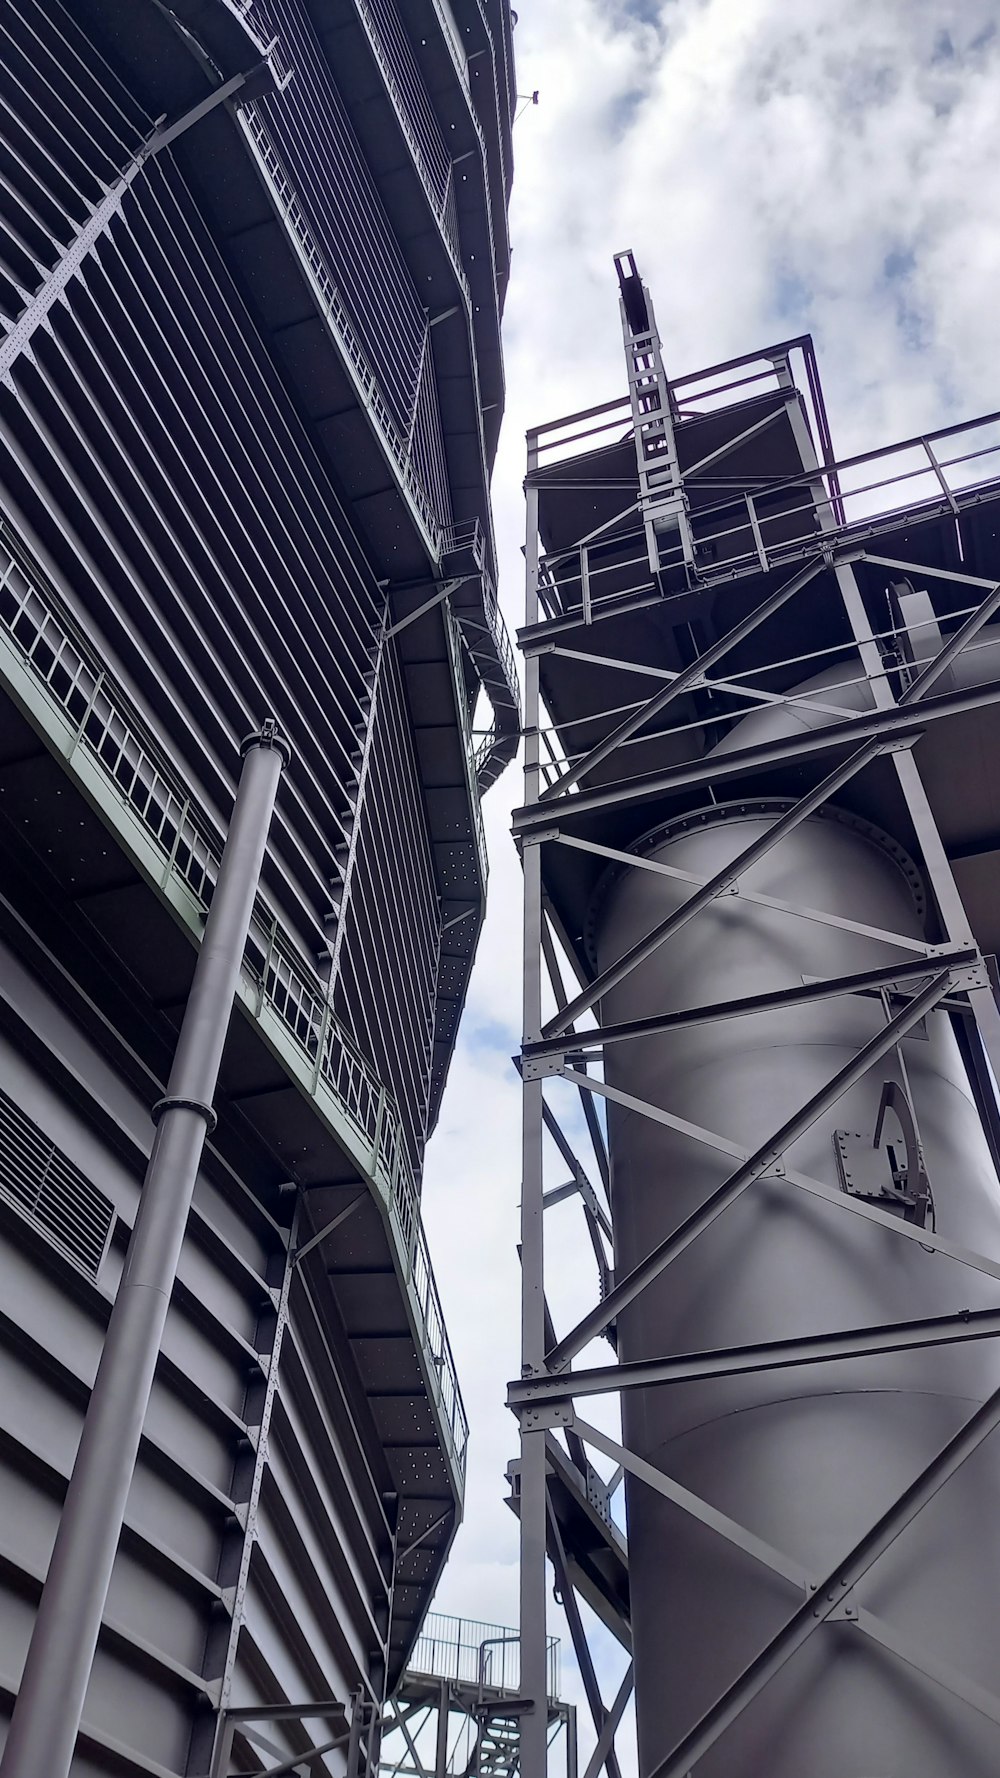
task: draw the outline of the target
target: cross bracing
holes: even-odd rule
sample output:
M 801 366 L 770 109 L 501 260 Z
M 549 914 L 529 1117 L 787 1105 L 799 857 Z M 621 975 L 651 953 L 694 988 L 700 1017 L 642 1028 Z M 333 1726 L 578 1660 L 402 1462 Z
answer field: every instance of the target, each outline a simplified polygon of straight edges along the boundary
M 933 1633 L 870 1610 L 863 1579 L 991 1435 L 996 1399 L 979 1384 L 958 1425 L 901 1478 L 880 1519 L 872 1513 L 828 1575 L 793 1560 L 712 1500 L 720 1477 L 694 1490 L 672 1475 L 669 1444 L 657 1462 L 581 1417 L 588 1395 L 698 1403 L 703 1418 L 748 1375 L 809 1377 L 891 1353 L 965 1352 L 995 1338 L 1000 1248 L 970 1244 L 941 1213 L 903 1211 L 899 1187 L 856 1189 L 849 1174 L 824 1178 L 795 1160 L 864 1081 L 896 1073 L 895 1095 L 921 1111 L 912 1073 L 929 1014 L 954 1026 L 989 1151 L 996 1155 L 997 1114 L 991 1073 L 1000 1058 L 991 958 L 998 936 L 985 883 L 997 855 L 984 797 L 955 778 L 956 749 L 987 747 L 999 692 L 992 621 L 1000 602 L 1000 568 L 992 548 L 996 415 L 836 463 L 809 341 L 795 340 L 673 384 L 656 399 L 673 424 L 687 520 L 644 531 L 631 415 L 644 390 L 529 433 L 526 628 L 527 798 L 513 821 L 525 875 L 525 967 L 522 1377 L 508 1391 L 522 1434 L 513 1501 L 522 1525 L 522 1634 L 544 1627 L 545 1560 L 632 1644 L 624 1550 L 611 1512 L 587 1521 L 573 1499 L 601 1500 L 629 1475 L 629 1521 L 654 1496 L 784 1579 L 783 1601 L 741 1630 L 744 1659 L 653 1755 L 639 1736 L 643 1774 L 740 1772 L 741 1727 L 808 1639 L 842 1636 L 844 1623 L 985 1725 L 1000 1722 L 1000 1700 Z M 811 1325 L 763 1340 L 746 1321 L 739 1344 L 621 1352 L 621 1339 L 651 1288 L 692 1252 L 745 1201 L 740 1229 L 805 1195 L 834 1241 L 848 1223 L 885 1258 L 905 1247 L 917 1268 L 946 1264 L 952 1311 L 854 1325 Z M 811 1006 L 868 1004 L 868 1039 L 782 1122 L 742 1142 L 732 1120 L 709 1129 L 643 1060 L 644 1091 L 626 1090 L 630 1056 L 683 1032 L 768 1031 Z M 732 901 L 820 940 L 827 967 L 748 992 L 661 1004 L 646 989 L 639 1018 L 606 1012 L 683 934 L 720 919 Z M 834 817 L 861 835 L 874 808 L 892 823 L 890 852 L 922 911 L 921 928 L 879 920 L 848 895 L 798 897 L 754 869 L 834 802 Z M 661 1210 L 659 1241 L 615 1254 L 625 1117 L 630 1130 L 665 1129 L 693 1175 L 686 1217 Z M 546 1309 L 544 1210 L 577 1199 L 598 1242 L 594 1308 L 556 1332 Z M 633 877 L 663 884 L 668 913 L 618 952 L 596 951 L 605 905 Z M 713 817 L 752 834 L 712 872 L 668 838 L 710 831 Z M 583 1149 L 548 1089 L 566 1082 L 592 1107 Z M 614 1759 L 607 1702 L 591 1698 L 598 1762 Z M 522 1724 L 524 1772 L 544 1770 L 542 1735 L 528 1713 Z M 624 323 L 627 347 L 639 336 L 633 314 Z M 618 1465 L 607 1489 L 595 1464 Z M 606 1334 L 620 1357 L 591 1343 Z

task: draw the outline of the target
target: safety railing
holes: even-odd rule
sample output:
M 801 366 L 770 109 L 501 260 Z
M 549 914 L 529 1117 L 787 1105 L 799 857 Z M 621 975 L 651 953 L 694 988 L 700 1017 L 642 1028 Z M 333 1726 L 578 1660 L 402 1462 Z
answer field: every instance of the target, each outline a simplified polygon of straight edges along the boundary
M 836 535 L 846 541 L 898 523 L 906 516 L 951 515 L 962 549 L 961 512 L 1000 479 L 1000 411 L 848 458 L 810 468 L 755 491 L 728 492 L 714 501 L 694 474 L 687 479 L 697 581 L 707 586 L 748 573 L 764 572 L 798 558 L 822 537 L 827 547 Z M 551 617 L 579 611 L 591 616 L 599 607 L 620 604 L 650 588 L 648 558 L 636 501 L 621 512 L 616 522 L 572 548 L 542 559 L 542 601 Z M 571 448 L 612 433 L 622 439 L 623 403 L 611 403 L 546 429 L 546 463 L 564 461 Z M 660 538 L 660 560 L 663 570 L 683 568 L 682 543 Z
M 517 1695 L 520 1687 L 520 1640 L 516 1631 L 492 1623 L 432 1612 L 426 1617 L 409 1662 L 409 1672 L 453 1681 L 461 1684 L 492 1689 Z M 553 1700 L 559 1697 L 559 1639 L 551 1635 L 547 1639 L 547 1673 L 548 1697 Z
M 317 306 L 335 338 L 362 405 L 396 471 L 432 559 L 439 561 L 451 533 L 448 479 L 428 334 L 409 435 L 405 440 L 355 328 L 323 252 L 311 227 L 258 105 L 249 105 L 238 112 L 244 134 L 312 289 Z M 504 704 L 509 694 L 516 710 L 518 680 L 512 647 L 488 575 L 483 578 L 484 615 L 498 664 L 492 669 L 485 650 L 476 663 L 492 702 L 495 690 Z M 478 801 L 483 764 L 495 750 L 493 742 L 477 750 L 466 723 L 474 804 Z M 482 816 L 476 805 L 473 819 L 482 830 Z M 453 202 L 453 187 L 450 183 L 448 202 Z
M 453 193 L 453 168 L 434 110 L 424 88 L 422 76 L 391 0 L 355 0 L 356 9 L 424 188 L 450 252 L 456 274 L 467 297 L 470 291 L 461 262 L 461 251 Z
M 423 533 L 430 554 L 436 559 L 440 553 L 440 529 L 443 515 L 438 512 L 387 403 L 323 253 L 318 244 L 278 152 L 256 104 L 241 109 L 239 117 L 249 145 L 309 281 L 319 310 L 336 338 L 360 399 L 393 464 Z
M 44 575 L 5 526 L 0 526 L 0 632 L 62 719 L 72 738 L 60 749 L 70 766 L 79 750 L 98 768 L 104 784 L 137 820 L 158 864 L 158 887 L 181 884 L 202 918 L 208 911 L 221 857 L 222 837 L 192 799 L 127 696 L 100 663 Z M 276 1021 L 286 1045 L 299 1057 L 298 1078 L 314 1096 L 325 1089 L 370 1162 L 371 1175 L 385 1206 L 425 1359 L 425 1370 L 460 1477 L 464 1475 L 468 1429 L 420 1213 L 417 1182 L 407 1158 L 399 1112 L 370 1064 L 334 1016 L 326 988 L 283 931 L 277 915 L 261 895 L 255 904 L 244 965 L 257 1018 Z
M 486 557 L 486 542 L 478 519 L 448 528 L 443 534 L 443 555 L 469 555 L 475 563 L 481 591 L 481 606 L 478 611 L 459 603 L 455 613 L 461 637 L 491 703 L 493 715 L 490 728 L 476 738 L 469 724 L 469 744 L 472 750 L 472 770 L 480 795 L 494 782 L 513 753 L 520 724 L 519 680 L 514 654 Z

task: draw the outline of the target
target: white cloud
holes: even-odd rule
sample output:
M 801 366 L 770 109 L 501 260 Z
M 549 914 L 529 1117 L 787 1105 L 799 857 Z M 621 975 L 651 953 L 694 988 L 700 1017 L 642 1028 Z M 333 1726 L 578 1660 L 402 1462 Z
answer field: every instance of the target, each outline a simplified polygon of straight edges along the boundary
M 814 332 L 838 454 L 862 450 L 1000 405 L 996 315 L 1000 257 L 1000 31 L 991 0 L 621 0 L 522 0 L 515 40 L 521 89 L 541 94 L 518 122 L 512 227 L 514 254 L 506 327 L 508 410 L 494 484 L 503 600 L 512 628 L 522 619 L 524 429 L 625 390 L 612 253 L 631 246 L 654 297 L 668 371 L 675 375 L 807 330 Z M 516 1524 L 504 1503 L 503 1464 L 515 1451 L 515 1427 L 502 1402 L 518 1361 L 517 1213 L 520 1173 L 519 1096 L 509 1058 L 520 1024 L 520 874 L 508 833 L 510 809 L 521 799 L 521 768 L 513 766 L 485 803 L 493 861 L 491 900 L 463 1032 L 429 1159 L 424 1199 L 437 1271 L 473 1428 L 466 1524 L 439 1594 L 441 1608 L 516 1623 Z M 593 1286 L 587 1238 L 563 1216 L 550 1232 L 559 1241 L 562 1321 Z M 582 1702 L 572 1663 L 564 1660 L 568 1694 Z M 615 1658 L 601 1658 L 610 1695 Z

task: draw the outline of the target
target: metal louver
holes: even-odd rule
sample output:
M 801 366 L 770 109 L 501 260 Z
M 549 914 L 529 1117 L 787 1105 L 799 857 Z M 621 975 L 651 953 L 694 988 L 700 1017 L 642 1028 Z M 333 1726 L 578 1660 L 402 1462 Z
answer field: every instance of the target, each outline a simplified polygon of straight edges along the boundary
M 92 1277 L 96 1277 L 108 1245 L 116 1214 L 114 1206 L 8 1096 L 0 1089 L 0 1198 L 10 1203 Z

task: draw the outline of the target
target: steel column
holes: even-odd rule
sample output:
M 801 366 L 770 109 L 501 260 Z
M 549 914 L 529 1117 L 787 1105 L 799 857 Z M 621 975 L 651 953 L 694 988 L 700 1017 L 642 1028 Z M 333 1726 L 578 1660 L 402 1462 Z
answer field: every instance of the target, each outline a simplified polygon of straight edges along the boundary
M 216 1120 L 212 1105 L 260 876 L 280 774 L 289 752 L 270 722 L 244 745 L 244 762 L 230 826 L 165 1095 L 152 1110 L 156 1131 L 122 1277 L 112 1312 L 59 1525 L 2 1762 L 3 1778 L 65 1778 L 69 1772 L 194 1188 L 206 1137 Z
M 521 1429 L 520 1575 L 520 1686 L 527 1705 L 520 1717 L 522 1778 L 545 1778 L 547 1763 L 547 1710 L 546 1459 L 544 1430 Z M 521 1280 L 522 1284 L 521 1353 L 523 1375 L 543 1370 L 546 1344 L 544 1283 L 543 1106 L 541 1082 L 524 1082 L 522 1108 Z M 530 843 L 523 851 L 524 903 L 523 1040 L 537 1039 L 541 1031 L 541 940 L 543 919 L 540 847 Z M 540 786 L 539 711 L 539 670 L 537 660 L 525 662 L 525 720 L 524 763 L 526 804 L 537 802 Z M 538 459 L 534 436 L 528 434 L 528 458 L 526 560 L 526 622 L 533 623 L 538 617 L 538 494 L 531 481 Z

